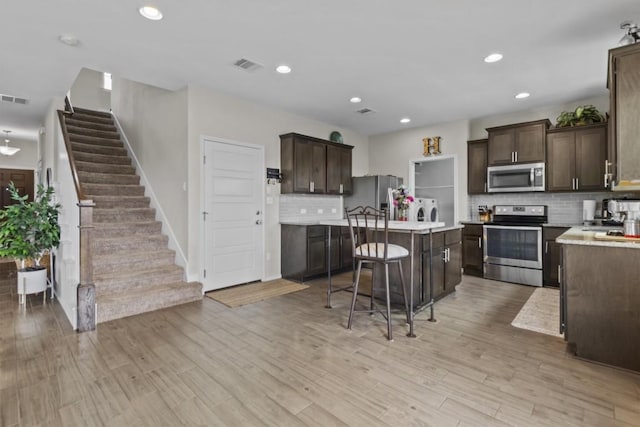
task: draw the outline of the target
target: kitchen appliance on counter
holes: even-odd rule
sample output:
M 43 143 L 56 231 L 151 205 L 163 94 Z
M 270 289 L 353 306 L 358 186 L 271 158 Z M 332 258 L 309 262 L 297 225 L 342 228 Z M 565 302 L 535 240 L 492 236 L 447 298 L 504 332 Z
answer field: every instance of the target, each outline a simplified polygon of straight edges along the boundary
M 492 211 L 486 206 L 488 205 L 479 205 L 478 208 L 479 220 L 486 223 L 491 221 L 491 217 Z
M 612 199 L 608 201 L 608 210 L 614 219 L 621 221 L 623 226 L 623 232 L 625 237 L 640 237 L 640 199 Z
M 548 221 L 547 206 L 543 205 L 495 205 L 493 212 L 493 220 L 483 225 L 484 255 L 484 278 L 542 287 L 543 281 L 542 236 L 542 225 Z
M 415 198 L 414 203 L 411 204 L 410 211 L 410 220 L 418 222 L 439 222 L 438 203 L 436 199 L 422 198 Z
M 487 168 L 487 188 L 489 193 L 496 192 L 522 192 L 545 191 L 545 163 L 531 163 L 524 164 L 497 166 L 491 166 Z
M 396 210 L 393 205 L 391 190 L 398 188 L 403 182 L 403 178 L 389 175 L 373 175 L 371 176 L 353 177 L 352 186 L 353 184 L 353 191 L 351 195 L 345 196 L 343 201 L 345 209 L 352 209 L 361 206 L 370 206 L 379 209 L 390 209 L 390 219 L 396 219 Z

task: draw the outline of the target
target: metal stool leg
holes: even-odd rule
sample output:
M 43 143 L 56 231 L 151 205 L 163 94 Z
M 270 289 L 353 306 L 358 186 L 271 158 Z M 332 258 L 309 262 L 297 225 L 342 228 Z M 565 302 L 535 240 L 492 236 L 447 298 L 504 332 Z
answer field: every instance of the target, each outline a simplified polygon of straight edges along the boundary
M 386 302 L 387 320 L 388 336 L 388 340 L 391 341 L 393 340 L 392 334 L 391 317 L 390 293 L 389 286 L 389 275 L 388 264 L 385 263 L 385 282 Z
M 401 260 L 398 260 L 397 265 L 398 265 L 401 285 L 405 307 L 406 312 L 407 316 L 407 323 L 411 322 L 410 321 L 410 312 L 409 303 L 407 299 L 407 292 L 405 282 Z
M 356 300 L 357 299 L 358 289 L 361 271 L 362 265 L 362 260 L 359 260 L 358 262 L 356 279 L 353 286 L 353 293 L 351 305 L 349 315 L 347 329 L 351 329 Z
M 370 307 L 370 311 L 371 311 L 370 315 L 373 316 L 374 312 L 374 298 L 375 290 L 374 286 L 375 282 L 375 277 L 376 263 L 372 263 L 371 266 L 371 286 Z

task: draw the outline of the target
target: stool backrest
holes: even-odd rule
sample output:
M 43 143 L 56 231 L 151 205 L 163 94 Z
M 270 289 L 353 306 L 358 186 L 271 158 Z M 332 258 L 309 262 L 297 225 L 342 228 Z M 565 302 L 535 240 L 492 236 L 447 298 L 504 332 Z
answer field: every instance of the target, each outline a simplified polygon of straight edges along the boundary
M 350 210 L 345 208 L 345 214 L 347 219 L 352 242 L 352 252 L 355 259 L 388 260 L 388 233 L 389 211 L 385 209 L 381 210 L 368 206 L 360 206 Z

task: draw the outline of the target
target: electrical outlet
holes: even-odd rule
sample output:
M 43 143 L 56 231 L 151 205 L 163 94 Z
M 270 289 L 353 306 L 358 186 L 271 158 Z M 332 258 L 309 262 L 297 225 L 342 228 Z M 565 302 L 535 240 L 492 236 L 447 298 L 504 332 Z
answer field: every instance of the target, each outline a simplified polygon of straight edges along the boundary
M 268 205 L 272 205 L 273 203 L 273 198 L 271 197 L 267 197 L 266 200 L 266 204 Z
M 331 211 L 332 215 L 333 214 L 337 213 L 337 209 L 336 208 L 332 208 Z
M 317 211 L 318 214 L 323 214 L 324 210 L 322 208 L 318 208 Z
M 308 211 L 304 208 L 301 208 L 300 210 L 300 214 L 306 214 L 307 212 Z

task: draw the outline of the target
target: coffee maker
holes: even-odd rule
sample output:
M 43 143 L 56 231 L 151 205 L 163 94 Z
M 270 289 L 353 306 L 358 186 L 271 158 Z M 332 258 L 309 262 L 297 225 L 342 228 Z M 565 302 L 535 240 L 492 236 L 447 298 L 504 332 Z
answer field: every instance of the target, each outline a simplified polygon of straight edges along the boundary
M 610 199 L 607 208 L 612 220 L 616 221 L 622 225 L 625 237 L 640 237 L 640 199 Z

